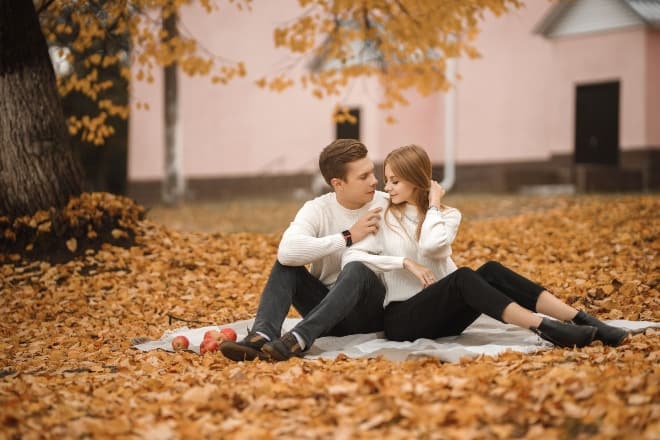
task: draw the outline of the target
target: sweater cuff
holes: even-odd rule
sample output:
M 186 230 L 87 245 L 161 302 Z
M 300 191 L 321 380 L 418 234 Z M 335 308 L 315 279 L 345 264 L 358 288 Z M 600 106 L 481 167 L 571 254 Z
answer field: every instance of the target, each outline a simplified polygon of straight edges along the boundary
M 339 249 L 343 249 L 347 248 L 346 243 L 346 241 L 342 233 L 332 234 L 333 241 L 332 242 L 334 248 Z
M 397 262 L 399 270 L 400 269 L 404 269 L 404 263 L 405 257 L 394 257 L 396 258 L 400 261 Z

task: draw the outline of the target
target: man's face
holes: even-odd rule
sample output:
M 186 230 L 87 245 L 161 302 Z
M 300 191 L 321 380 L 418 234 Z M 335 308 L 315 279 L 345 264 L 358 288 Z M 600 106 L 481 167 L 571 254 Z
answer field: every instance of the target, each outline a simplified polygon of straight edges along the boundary
M 366 157 L 346 164 L 346 180 L 336 179 L 337 182 L 335 188 L 338 197 L 343 204 L 350 209 L 358 209 L 373 199 L 378 181 L 377 180 L 374 173 L 374 165 L 372 161 Z

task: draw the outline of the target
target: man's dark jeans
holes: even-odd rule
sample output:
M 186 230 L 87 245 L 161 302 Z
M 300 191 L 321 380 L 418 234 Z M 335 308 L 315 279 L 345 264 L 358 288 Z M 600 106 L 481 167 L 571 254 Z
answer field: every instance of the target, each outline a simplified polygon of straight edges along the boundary
M 279 338 L 282 324 L 292 304 L 304 319 L 293 329 L 305 342 L 308 349 L 319 336 L 342 336 L 350 334 L 375 332 L 383 330 L 383 324 L 385 287 L 375 273 L 360 262 L 352 262 L 346 265 L 330 290 L 307 271 L 304 266 L 297 267 L 285 266 L 276 261 L 262 295 L 252 330 L 262 332 L 272 339 Z

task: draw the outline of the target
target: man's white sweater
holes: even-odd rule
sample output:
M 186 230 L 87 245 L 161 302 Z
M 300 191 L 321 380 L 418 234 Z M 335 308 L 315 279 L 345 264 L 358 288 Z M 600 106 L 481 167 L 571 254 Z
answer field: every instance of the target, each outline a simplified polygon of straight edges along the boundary
M 334 192 L 325 194 L 305 203 L 283 235 L 278 250 L 278 261 L 285 266 L 301 266 L 310 264 L 309 272 L 329 288 L 334 284 L 340 271 L 342 255 L 347 247 L 342 231 L 349 229 L 370 209 L 380 207 L 384 209 L 388 202 L 387 194 L 376 190 L 373 200 L 359 209 L 351 210 L 340 205 Z
M 343 256 L 342 267 L 352 261 L 360 261 L 376 272 L 381 273 L 387 290 L 384 302 L 384 306 L 393 301 L 405 301 L 423 289 L 421 282 L 410 272 L 403 268 L 403 258 L 409 258 L 431 269 L 438 281 L 457 269 L 451 257 L 451 244 L 455 239 L 461 219 L 461 214 L 457 209 L 448 208 L 441 211 L 429 210 L 422 225 L 419 241 L 415 239 L 418 221 L 417 207 L 408 204 L 405 208 L 403 217 L 398 220 L 392 210 L 388 210 L 381 223 L 378 234 L 369 236 L 349 249 Z

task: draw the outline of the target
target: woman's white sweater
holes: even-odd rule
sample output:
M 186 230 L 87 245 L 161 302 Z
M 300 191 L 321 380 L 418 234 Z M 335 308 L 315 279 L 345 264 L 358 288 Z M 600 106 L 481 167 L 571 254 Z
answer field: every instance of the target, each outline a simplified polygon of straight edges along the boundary
M 461 213 L 455 208 L 446 208 L 440 211 L 429 210 L 422 225 L 419 242 L 415 239 L 418 221 L 417 208 L 409 204 L 404 208 L 402 220 L 398 220 L 391 209 L 387 211 L 386 217 L 382 220 L 378 233 L 370 236 L 355 244 L 345 252 L 342 261 L 342 267 L 352 261 L 361 261 L 377 273 L 381 273 L 387 290 L 384 302 L 384 306 L 393 301 L 404 301 L 421 291 L 423 287 L 420 281 L 411 273 L 403 268 L 403 258 L 408 258 L 430 268 L 438 281 L 457 269 L 451 257 L 451 244 L 455 239 L 461 219 Z
M 299 266 L 310 265 L 309 272 L 329 288 L 334 284 L 341 268 L 342 255 L 347 247 L 342 231 L 350 229 L 368 210 L 379 207 L 384 209 L 388 203 L 388 194 L 376 190 L 373 200 L 359 209 L 351 210 L 340 205 L 334 192 L 325 194 L 305 203 L 284 233 L 279 245 L 277 257 L 279 262 L 286 266 Z

